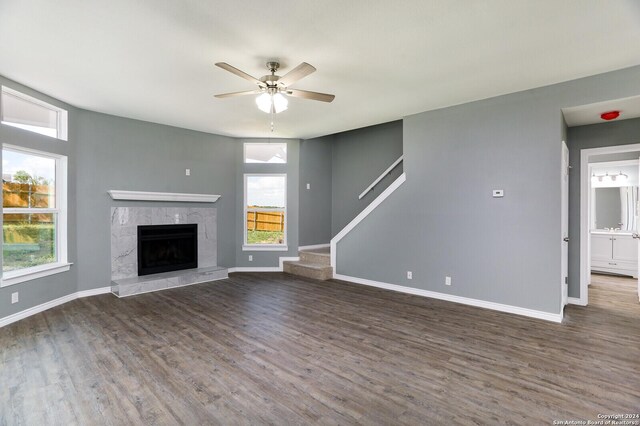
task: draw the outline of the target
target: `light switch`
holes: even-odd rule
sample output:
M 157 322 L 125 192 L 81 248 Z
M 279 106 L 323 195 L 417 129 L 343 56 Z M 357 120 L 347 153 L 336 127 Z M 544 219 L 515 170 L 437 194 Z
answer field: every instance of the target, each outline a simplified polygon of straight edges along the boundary
M 499 198 L 504 197 L 504 190 L 500 189 L 497 189 L 493 190 L 493 197 L 495 198 Z
M 307 183 L 306 185 L 306 189 L 309 190 L 310 188 L 310 183 Z
M 190 176 L 191 172 L 189 168 L 188 168 L 186 169 L 185 170 L 185 174 L 186 176 Z
M 11 303 L 14 304 L 19 302 L 19 293 L 17 292 L 15 292 L 11 294 Z

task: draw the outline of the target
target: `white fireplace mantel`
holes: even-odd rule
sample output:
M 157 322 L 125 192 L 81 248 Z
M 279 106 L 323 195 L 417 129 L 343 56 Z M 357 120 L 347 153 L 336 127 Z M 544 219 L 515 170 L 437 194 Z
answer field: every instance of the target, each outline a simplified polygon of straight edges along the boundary
M 217 201 L 220 197 L 220 195 L 212 194 L 200 194 L 178 193 L 159 192 L 137 191 L 115 190 L 107 190 L 108 194 L 115 200 L 126 200 L 149 201 L 189 202 L 193 202 L 212 203 Z

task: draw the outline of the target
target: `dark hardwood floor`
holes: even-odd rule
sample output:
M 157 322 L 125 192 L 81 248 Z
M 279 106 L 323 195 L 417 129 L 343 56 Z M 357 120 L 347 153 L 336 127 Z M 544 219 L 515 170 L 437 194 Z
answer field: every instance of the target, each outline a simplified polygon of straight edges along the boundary
M 76 300 L 0 329 L 0 424 L 48 425 L 53 424 L 313 424 L 552 424 L 553 420 L 597 420 L 597 414 L 640 413 L 640 304 L 631 286 L 616 286 L 594 280 L 589 307 L 567 306 L 563 325 L 336 281 L 318 282 L 276 273 L 243 273 L 226 280 L 121 299 L 105 295 Z

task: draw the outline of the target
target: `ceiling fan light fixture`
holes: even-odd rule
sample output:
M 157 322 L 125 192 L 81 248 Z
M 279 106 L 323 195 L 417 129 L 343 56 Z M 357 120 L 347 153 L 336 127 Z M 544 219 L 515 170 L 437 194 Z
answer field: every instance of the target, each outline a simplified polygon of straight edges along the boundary
M 258 94 L 255 100 L 257 105 L 260 110 L 268 114 L 277 113 L 287 110 L 288 106 L 288 99 L 283 94 L 294 97 L 330 103 L 334 100 L 335 96 L 330 94 L 315 92 L 304 90 L 288 89 L 292 84 L 316 71 L 315 67 L 305 62 L 302 63 L 281 77 L 274 74 L 280 65 L 277 61 L 268 61 L 267 66 L 272 75 L 266 75 L 258 79 L 224 62 L 218 62 L 215 65 L 233 74 L 258 85 L 258 89 L 219 94 L 214 95 L 217 98 L 227 98 L 241 96 Z
M 288 107 L 288 101 L 282 94 L 278 93 L 276 93 L 272 98 L 273 103 L 276 114 L 286 110 Z
M 259 109 L 264 112 L 266 113 L 270 113 L 271 111 L 272 100 L 270 95 L 267 93 L 263 93 L 257 97 L 256 98 L 256 103 Z
M 267 93 L 263 93 L 256 98 L 256 104 L 260 110 L 266 113 L 271 113 L 272 109 L 272 105 L 275 113 L 279 113 L 286 110 L 288 107 L 288 101 L 282 94 L 278 93 L 272 94 Z

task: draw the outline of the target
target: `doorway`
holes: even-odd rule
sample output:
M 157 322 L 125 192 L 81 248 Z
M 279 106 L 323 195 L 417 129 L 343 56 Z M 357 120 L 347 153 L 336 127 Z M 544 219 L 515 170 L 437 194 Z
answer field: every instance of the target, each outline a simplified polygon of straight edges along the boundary
M 597 280 L 600 286 L 603 280 L 600 274 L 591 276 L 593 270 L 610 274 L 630 276 L 627 281 L 638 274 L 637 240 L 632 236 L 638 229 L 637 219 L 638 213 L 637 184 L 638 158 L 640 153 L 640 144 L 625 145 L 586 149 L 581 150 L 580 203 L 580 298 L 569 298 L 569 303 L 587 306 L 589 299 L 589 285 Z M 625 174 L 628 180 L 629 173 L 615 172 L 606 172 L 607 163 L 598 160 L 615 154 L 635 156 L 636 160 L 630 161 L 619 161 L 611 166 L 611 170 L 629 166 L 636 170 L 636 189 L 627 191 L 621 189 L 620 181 Z M 597 199 L 606 200 L 617 193 L 619 197 L 624 191 L 629 193 L 617 199 L 620 205 L 615 213 L 607 212 L 605 207 L 600 207 L 600 219 L 598 219 Z M 608 187 L 617 189 L 596 193 L 596 187 Z M 596 172 L 595 164 L 600 164 L 601 171 Z M 640 295 L 640 288 L 636 278 L 636 287 Z M 614 278 L 603 279 L 610 284 Z M 627 211 L 622 205 L 624 200 Z M 615 220 L 612 215 L 617 215 Z

